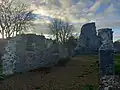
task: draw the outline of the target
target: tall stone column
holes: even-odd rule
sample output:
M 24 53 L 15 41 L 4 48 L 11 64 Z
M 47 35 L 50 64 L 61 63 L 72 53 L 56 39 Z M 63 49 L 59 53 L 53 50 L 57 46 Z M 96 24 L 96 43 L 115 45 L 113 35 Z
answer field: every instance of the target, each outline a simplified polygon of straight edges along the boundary
M 114 71 L 115 73 L 114 68 L 114 59 L 113 54 L 114 50 L 113 45 L 113 33 L 112 29 L 107 28 L 105 29 L 99 29 L 98 32 L 98 36 L 100 36 L 102 41 L 102 44 L 100 48 L 99 49 L 99 60 L 100 58 L 99 62 L 100 66 L 99 65 L 100 69 L 100 89 L 98 90 L 117 90 L 112 88 L 114 87 L 114 80 L 115 82 L 114 77 Z M 112 89 L 110 89 L 111 87 Z
M 112 29 L 107 28 L 105 29 L 99 29 L 98 32 L 98 36 L 100 36 L 102 40 L 102 44 L 100 48 L 99 47 L 99 52 L 100 66 L 100 77 L 106 75 L 110 75 L 114 74 L 114 61 L 113 54 L 114 50 L 113 45 L 113 33 Z

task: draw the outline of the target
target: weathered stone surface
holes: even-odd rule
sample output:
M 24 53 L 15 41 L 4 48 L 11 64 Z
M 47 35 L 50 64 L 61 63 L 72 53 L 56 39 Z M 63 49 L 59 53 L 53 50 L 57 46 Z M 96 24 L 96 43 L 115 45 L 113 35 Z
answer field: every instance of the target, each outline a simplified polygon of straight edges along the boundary
M 119 89 L 118 84 L 117 85 L 114 83 L 119 83 L 114 79 L 117 78 L 113 75 L 115 75 L 114 66 L 114 59 L 113 54 L 114 50 L 113 45 L 113 33 L 112 29 L 111 29 L 105 28 L 107 29 L 101 29 L 98 31 L 98 35 L 100 36 L 102 40 L 102 44 L 100 48 L 99 49 L 99 56 L 100 62 L 99 60 L 100 64 L 100 90 L 115 90 Z
M 77 46 L 75 51 L 79 53 L 90 53 L 97 52 L 101 44 L 100 39 L 97 35 L 95 23 L 94 22 L 92 23 L 88 23 L 82 26 L 81 31 L 81 33 L 79 37 L 79 42 Z
M 105 75 L 110 75 L 114 74 L 114 59 L 113 54 L 114 50 L 113 45 L 113 33 L 112 29 L 111 29 L 105 28 L 107 29 L 100 29 L 98 34 L 101 38 L 102 40 L 102 44 L 100 48 L 99 49 L 100 66 L 100 75 L 101 77 Z
M 120 77 L 116 75 L 105 75 L 105 76 L 100 78 L 100 85 L 99 90 L 120 90 Z
M 107 50 L 103 51 L 105 50 L 101 50 L 99 51 L 100 65 L 100 77 L 104 76 L 105 75 L 113 75 L 114 73 L 114 63 L 113 54 L 113 50 Z
M 113 43 L 113 33 L 112 29 L 106 28 L 102 29 L 99 29 L 98 32 L 98 36 L 101 37 L 102 41 L 102 44 L 99 49 L 102 50 L 114 50 Z
M 9 42 L 8 40 L 8 45 L 6 45 L 5 50 L 4 56 L 2 58 L 2 62 L 3 68 L 2 66 L 3 70 L 3 74 L 8 75 L 13 74 L 15 69 L 15 64 L 17 59 L 16 56 L 16 43 L 18 42 L 15 42 L 19 40 L 22 38 L 18 37 L 16 38 L 12 38 Z
M 12 74 L 15 72 L 22 72 L 31 70 L 42 67 L 51 67 L 58 62 L 59 58 L 58 59 L 59 54 L 58 53 L 58 49 L 55 43 L 54 45 L 52 42 L 53 41 L 47 42 L 48 40 L 44 39 L 46 38 L 42 36 L 38 36 L 33 34 L 29 34 L 27 35 L 23 35 L 17 36 L 13 38 L 8 41 L 8 45 L 4 48 L 6 48 L 5 51 L 3 58 L 2 56 L 3 60 L 3 74 L 7 75 Z

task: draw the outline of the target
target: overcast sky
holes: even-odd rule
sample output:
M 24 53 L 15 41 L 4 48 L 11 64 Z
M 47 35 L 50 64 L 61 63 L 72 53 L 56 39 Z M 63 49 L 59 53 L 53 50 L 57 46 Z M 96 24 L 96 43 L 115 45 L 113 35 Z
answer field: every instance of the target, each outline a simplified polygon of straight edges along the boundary
M 46 26 L 46 22 L 55 16 L 66 17 L 68 18 L 70 22 L 74 24 L 76 28 L 76 32 L 80 32 L 81 26 L 86 23 L 91 22 L 96 22 L 96 27 L 97 29 L 102 28 L 112 28 L 114 32 L 114 40 L 120 38 L 120 0 L 19 0 L 19 2 L 24 3 L 30 4 L 32 6 L 30 7 L 35 9 L 34 13 L 38 15 L 36 16 L 40 19 L 35 22 L 36 24 L 36 29 L 33 31 L 36 33 L 48 33 L 48 28 Z

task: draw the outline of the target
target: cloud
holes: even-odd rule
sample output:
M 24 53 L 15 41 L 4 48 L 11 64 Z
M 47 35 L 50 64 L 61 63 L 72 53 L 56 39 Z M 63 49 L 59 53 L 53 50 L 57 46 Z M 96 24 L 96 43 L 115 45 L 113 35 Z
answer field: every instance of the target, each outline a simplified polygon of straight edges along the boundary
M 90 9 L 90 11 L 95 12 L 96 12 L 96 11 L 100 6 L 102 1 L 100 0 L 96 0 L 96 2 Z
M 111 28 L 120 28 L 120 15 L 119 17 L 120 12 L 119 7 L 120 9 L 120 0 L 18 0 L 20 1 L 24 3 L 24 2 L 32 5 L 31 6 L 31 7 L 37 9 L 34 12 L 34 14 L 40 15 L 39 19 L 40 20 L 36 21 L 36 28 L 35 32 L 40 33 L 38 32 L 48 33 L 49 31 L 49 30 L 46 26 L 48 25 L 42 22 L 45 20 L 49 20 L 53 18 L 54 17 L 67 17 L 70 21 L 70 22 L 74 24 L 76 28 L 76 32 L 80 32 L 80 29 L 82 25 L 86 23 L 95 21 L 96 23 L 97 29 L 102 28 L 108 27 Z

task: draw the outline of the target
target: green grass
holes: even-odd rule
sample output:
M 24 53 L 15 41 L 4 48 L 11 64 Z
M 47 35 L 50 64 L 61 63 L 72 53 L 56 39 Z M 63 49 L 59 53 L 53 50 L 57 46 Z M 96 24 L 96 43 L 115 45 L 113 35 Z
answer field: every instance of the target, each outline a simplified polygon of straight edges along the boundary
M 74 85 L 70 87 L 69 87 L 65 90 L 98 90 L 98 86 L 96 85 L 89 85 L 85 84 L 87 85 Z
M 115 65 L 115 72 L 119 74 L 120 74 L 120 54 L 115 54 L 114 57 L 115 63 L 114 61 Z
M 5 77 L 2 73 L 2 64 L 0 62 L 0 81 L 5 79 Z
M 80 90 L 98 90 L 98 86 L 90 85 L 86 85 Z

